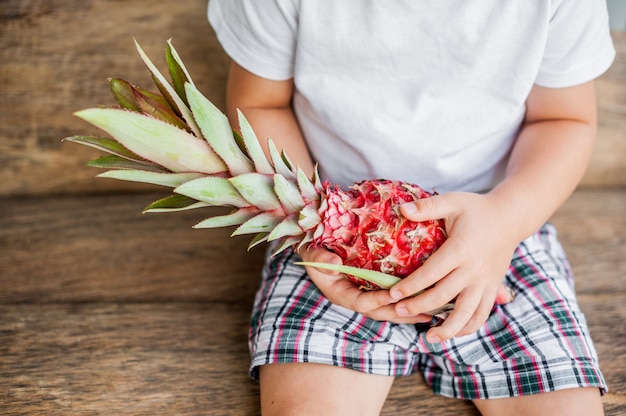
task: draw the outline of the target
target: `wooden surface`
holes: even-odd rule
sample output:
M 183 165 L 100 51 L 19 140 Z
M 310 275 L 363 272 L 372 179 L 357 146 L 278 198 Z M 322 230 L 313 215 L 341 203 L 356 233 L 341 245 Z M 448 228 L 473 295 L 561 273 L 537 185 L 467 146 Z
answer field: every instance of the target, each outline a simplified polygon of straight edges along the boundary
M 171 214 L 139 214 L 142 208 L 160 195 L 114 195 L 42 198 L 13 197 L 0 200 L 0 398 L 0 415 L 258 415 L 258 385 L 247 378 L 248 353 L 246 340 L 249 310 L 256 289 L 263 248 L 246 252 L 246 238 L 228 239 L 229 230 L 193 230 L 190 226 L 203 217 L 202 211 Z M 607 415 L 626 415 L 626 220 L 624 212 L 626 189 L 579 190 L 554 217 L 575 272 L 580 302 L 587 317 L 611 391 L 604 399 Z M 475 415 L 474 407 L 464 402 L 433 396 L 418 375 L 397 380 L 383 411 L 385 415 L 415 415 L 415 408 L 428 415 Z
M 218 43 L 206 18 L 206 0 L 179 0 L 173 1 L 151 0 L 1 0 L 0 9 L 0 195 L 22 195 L 96 192 L 135 189 L 151 189 L 146 186 L 114 181 L 98 181 L 93 178 L 94 171 L 82 168 L 86 161 L 99 153 L 93 150 L 61 141 L 65 137 L 76 134 L 97 134 L 91 126 L 72 116 L 73 112 L 88 107 L 113 104 L 106 81 L 107 77 L 121 77 L 148 88 L 152 85 L 144 66 L 134 50 L 132 38 L 136 37 L 160 69 L 164 70 L 163 52 L 166 39 L 171 37 L 200 89 L 219 106 L 223 105 L 225 79 L 228 60 Z M 615 32 L 614 38 L 618 56 L 613 66 L 598 82 L 600 117 L 599 139 L 590 169 L 584 180 L 585 185 L 626 186 L 626 166 L 623 162 L 626 151 L 626 33 Z

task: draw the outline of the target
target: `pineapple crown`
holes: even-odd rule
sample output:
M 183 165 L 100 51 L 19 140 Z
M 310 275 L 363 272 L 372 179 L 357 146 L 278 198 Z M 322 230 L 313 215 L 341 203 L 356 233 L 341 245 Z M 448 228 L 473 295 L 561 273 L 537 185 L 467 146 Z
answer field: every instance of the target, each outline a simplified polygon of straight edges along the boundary
M 302 170 L 291 162 L 286 154 L 278 150 L 272 140 L 268 138 L 269 158 L 265 155 L 251 126 L 242 113 L 238 110 L 239 132 L 232 129 L 226 116 L 198 90 L 170 40 L 166 44 L 166 58 L 171 84 L 159 71 L 135 39 L 137 51 L 151 74 L 159 93 L 151 92 L 119 78 L 109 79 L 112 94 L 121 108 L 93 108 L 77 111 L 75 115 L 108 133 L 111 137 L 87 136 L 72 136 L 65 140 L 97 148 L 108 153 L 89 162 L 88 166 L 109 169 L 98 177 L 162 185 L 173 188 L 173 194 L 149 205 L 143 212 L 177 211 L 210 206 L 228 206 L 236 208 L 231 213 L 211 217 L 196 224 L 194 228 L 210 228 L 238 226 L 232 235 L 256 234 L 249 247 L 265 241 L 278 240 L 276 253 L 297 243 L 301 245 L 311 241 L 321 220 L 318 212 L 324 189 L 316 170 L 312 178 L 308 178 Z

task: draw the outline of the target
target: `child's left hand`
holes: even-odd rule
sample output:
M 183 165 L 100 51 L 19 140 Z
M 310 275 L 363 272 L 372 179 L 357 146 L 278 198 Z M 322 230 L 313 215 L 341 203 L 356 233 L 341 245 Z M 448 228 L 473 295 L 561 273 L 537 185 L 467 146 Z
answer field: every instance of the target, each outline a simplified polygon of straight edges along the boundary
M 453 337 L 466 335 L 476 331 L 485 323 L 495 302 L 499 287 L 509 266 L 514 251 L 519 242 L 514 220 L 507 217 L 507 210 L 499 207 L 497 199 L 489 194 L 484 195 L 458 192 L 439 195 L 403 205 L 402 212 L 408 219 L 415 221 L 443 218 L 449 236 L 445 243 L 417 270 L 390 289 L 390 296 L 398 301 L 394 311 L 400 316 L 413 316 L 426 313 L 456 298 L 454 310 L 440 326 L 428 330 L 427 339 L 431 342 L 441 342 Z M 435 286 L 414 298 L 411 295 L 432 285 Z

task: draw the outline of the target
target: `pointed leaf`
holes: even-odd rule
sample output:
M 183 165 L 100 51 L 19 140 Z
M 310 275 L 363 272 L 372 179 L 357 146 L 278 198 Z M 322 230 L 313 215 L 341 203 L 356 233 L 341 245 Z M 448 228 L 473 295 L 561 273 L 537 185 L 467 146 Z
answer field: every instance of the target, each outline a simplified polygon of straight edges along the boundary
M 249 207 L 237 210 L 227 215 L 215 216 L 204 220 L 195 225 L 194 228 L 221 228 L 236 225 L 240 225 L 252 218 L 258 214 L 258 210 Z
M 267 241 L 268 235 L 268 233 L 259 233 L 252 239 L 248 246 L 248 250 L 250 250 L 256 246 L 262 243 Z
M 205 202 L 213 206 L 222 206 L 229 205 L 237 207 L 245 207 L 251 204 L 244 199 L 233 185 L 228 179 L 219 177 L 203 177 L 184 183 L 173 191 L 175 192 Z
M 274 190 L 279 199 L 284 210 L 288 213 L 292 213 L 299 212 L 305 205 L 305 203 L 296 184 L 288 180 L 283 176 L 275 173 L 274 178 Z
M 148 95 L 146 95 L 140 91 L 135 89 L 134 91 L 136 102 L 139 107 L 141 112 L 173 125 L 181 129 L 190 131 L 188 127 L 184 121 L 178 117 L 168 104 L 155 99 Z
M 304 234 L 304 231 L 300 227 L 297 221 L 293 218 L 290 217 L 286 218 L 275 227 L 273 229 L 268 237 L 268 241 L 271 241 L 285 237 L 292 236 L 300 236 Z M 296 240 L 300 241 L 300 237 Z
M 210 148 L 207 143 L 172 125 L 145 115 L 124 110 L 114 109 L 94 108 L 80 111 L 74 114 L 86 121 L 107 132 L 125 147 L 137 154 L 174 172 L 191 172 L 216 173 L 225 171 L 226 167 L 221 160 Z
M 122 79 L 118 78 L 109 79 L 110 88 L 114 98 L 121 107 L 127 109 L 134 111 L 140 111 L 139 106 L 136 101 L 132 85 L 128 82 Z
M 181 99 L 185 102 L 187 106 L 189 105 L 186 97 L 184 84 L 187 82 L 193 83 L 182 61 L 172 44 L 171 39 L 167 41 L 166 48 L 166 59 L 168 66 L 168 68 L 174 89 Z
M 115 140 L 107 137 L 89 136 L 74 136 L 63 139 L 64 140 L 89 146 L 127 159 L 148 162 L 150 162 L 127 149 Z
M 319 200 L 320 196 L 315 188 L 315 186 L 308 178 L 302 169 L 299 166 L 297 169 L 297 180 L 301 195 L 303 196 L 304 200 L 308 203 Z
M 87 163 L 87 167 L 92 167 L 108 169 L 114 169 L 137 170 L 156 172 L 164 173 L 168 173 L 167 170 L 154 164 L 146 162 L 136 161 L 114 155 L 107 155 L 94 159 Z
M 309 262 L 297 262 L 296 264 L 334 271 L 354 276 L 375 284 L 384 289 L 388 289 L 401 280 L 397 277 L 372 270 L 358 268 L 350 266 L 340 265 L 327 263 Z
M 140 56 L 151 73 L 156 84 L 159 89 L 170 104 L 183 118 L 187 123 L 191 130 L 198 138 L 202 137 L 201 131 L 197 125 L 191 111 L 187 106 L 182 98 L 178 96 L 178 95 L 174 89 L 167 81 L 152 62 L 143 50 L 137 41 L 135 40 L 136 48 Z
M 288 237 L 283 240 L 272 253 L 272 257 L 278 254 L 286 249 L 295 245 L 300 242 L 300 238 L 296 237 Z
M 227 165 L 232 176 L 240 175 L 254 171 L 252 163 L 248 158 L 241 150 L 235 141 L 231 127 L 227 118 L 219 109 L 198 91 L 196 87 L 191 84 L 187 83 L 186 86 L 187 97 L 194 116 L 197 123 L 201 130 L 204 137 L 211 147 L 222 159 Z
M 266 175 L 255 173 L 250 173 L 241 175 L 229 179 L 230 181 L 243 197 L 252 205 L 263 211 L 271 211 L 281 208 L 280 202 L 274 193 L 272 178 Z
M 252 218 L 244 223 L 239 227 L 235 231 L 232 235 L 238 235 L 270 232 L 281 220 L 281 218 L 275 216 L 270 213 L 265 212 L 258 215 Z
M 153 184 L 175 188 L 178 187 L 186 182 L 202 177 L 202 174 L 196 173 L 164 173 L 133 170 L 111 170 L 98 175 L 98 177 L 145 183 Z
M 300 210 L 298 223 L 303 230 L 311 230 L 315 228 L 319 225 L 322 220 L 318 212 L 317 208 L 311 205 L 307 205 L 301 210 Z
M 259 141 L 251 126 L 241 111 L 238 108 L 237 110 L 241 132 L 248 154 L 252 160 L 256 171 L 265 174 L 275 174 L 274 170 L 264 153 Z
M 287 178 L 295 178 L 296 176 L 294 172 L 291 169 L 285 162 L 277 148 L 272 140 L 268 138 L 268 147 L 273 166 L 277 174 L 279 174 Z
M 172 195 L 156 201 L 151 204 L 143 210 L 144 213 L 163 212 L 169 212 L 180 211 L 204 207 L 208 205 L 203 202 L 199 202 L 191 198 L 180 195 Z

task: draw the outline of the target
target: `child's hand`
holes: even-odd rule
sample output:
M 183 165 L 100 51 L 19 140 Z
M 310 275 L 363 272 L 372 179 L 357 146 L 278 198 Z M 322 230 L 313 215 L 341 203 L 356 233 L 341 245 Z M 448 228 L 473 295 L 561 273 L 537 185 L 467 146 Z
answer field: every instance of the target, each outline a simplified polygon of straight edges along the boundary
M 432 317 L 424 314 L 419 314 L 411 316 L 399 316 L 396 312 L 394 305 L 395 301 L 391 297 L 388 290 L 363 291 L 352 282 L 337 272 L 307 267 L 309 276 L 325 297 L 335 304 L 360 313 L 372 319 L 397 323 L 413 323 L 430 322 Z M 341 258 L 337 255 L 322 248 L 302 248 L 300 253 L 304 261 L 338 264 L 342 264 Z
M 399 302 L 394 306 L 399 316 L 415 316 L 434 309 L 456 298 L 455 308 L 441 326 L 430 329 L 426 338 L 431 342 L 443 341 L 452 337 L 466 335 L 479 329 L 485 322 L 495 302 L 499 287 L 509 266 L 514 250 L 518 243 L 514 220 L 507 217 L 507 211 L 498 207 L 498 201 L 493 196 L 467 193 L 448 193 L 406 204 L 402 208 L 402 212 L 409 220 L 420 221 L 438 218 L 445 220 L 448 239 L 420 268 L 390 289 L 390 296 Z M 409 298 L 413 294 L 434 284 L 432 288 L 418 296 Z

